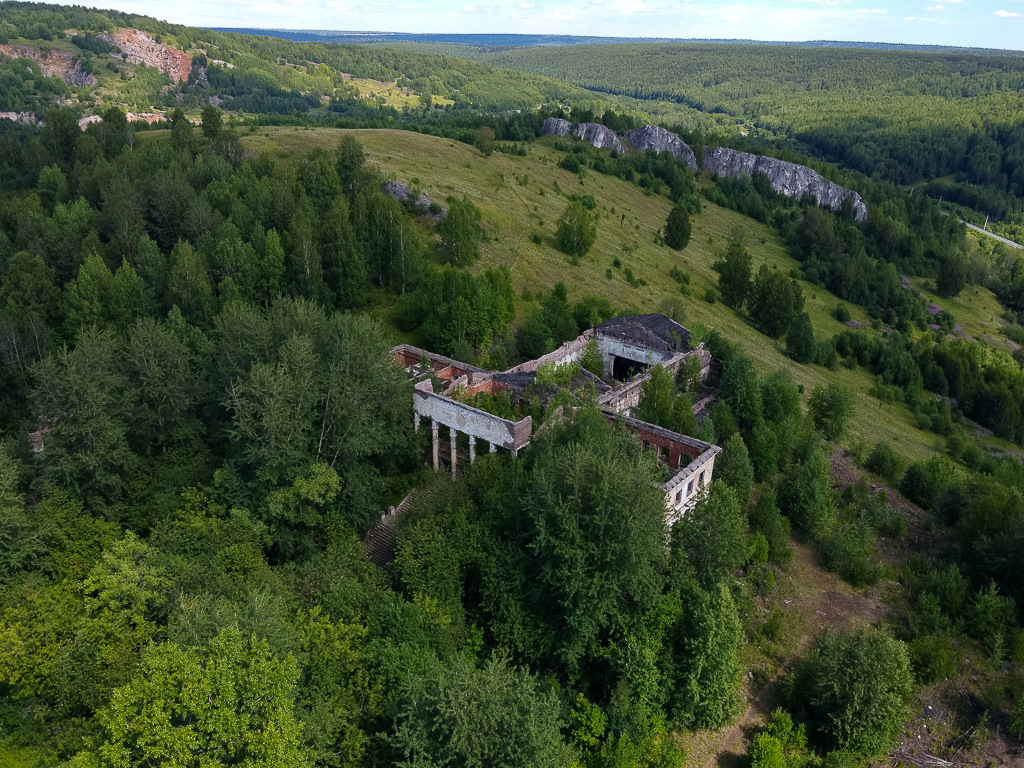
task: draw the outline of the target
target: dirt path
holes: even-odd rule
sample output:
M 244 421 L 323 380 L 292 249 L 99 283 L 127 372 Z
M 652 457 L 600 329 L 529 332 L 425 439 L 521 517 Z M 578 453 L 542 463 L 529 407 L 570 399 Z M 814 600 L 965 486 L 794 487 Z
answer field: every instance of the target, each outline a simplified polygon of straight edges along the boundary
M 748 673 L 741 690 L 746 708 L 734 724 L 718 730 L 688 734 L 683 741 L 688 756 L 687 765 L 726 768 L 739 766 L 752 738 L 766 723 L 773 710 L 783 704 L 782 677 L 796 659 L 804 653 L 819 630 L 824 627 L 846 627 L 860 622 L 877 623 L 885 611 L 885 606 L 875 591 L 862 594 L 816 563 L 812 551 L 806 546 L 794 543 L 794 556 L 788 571 L 779 576 L 771 604 L 783 614 L 783 632 L 773 656 L 775 666 L 761 665 L 768 676 L 767 681 Z

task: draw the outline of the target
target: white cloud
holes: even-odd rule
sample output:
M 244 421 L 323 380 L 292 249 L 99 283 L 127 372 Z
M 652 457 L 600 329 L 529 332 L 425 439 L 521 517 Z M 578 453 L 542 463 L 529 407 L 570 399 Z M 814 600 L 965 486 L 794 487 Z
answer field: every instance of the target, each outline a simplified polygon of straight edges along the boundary
M 536 7 L 537 6 L 533 3 L 523 3 L 518 6 L 518 7 L 524 9 L 531 9 Z
M 1012 12 L 1002 9 L 995 12 L 994 15 L 1003 18 L 1018 18 L 1022 17 L 1022 14 L 1016 12 Z
M 870 9 L 855 9 L 854 12 L 857 13 L 884 14 L 888 13 L 887 9 L 875 8 Z
M 463 13 L 472 13 L 476 11 L 476 7 L 469 5 L 471 6 L 466 6 L 461 9 Z
M 903 17 L 903 21 L 915 21 L 916 19 L 917 18 L 913 16 Z

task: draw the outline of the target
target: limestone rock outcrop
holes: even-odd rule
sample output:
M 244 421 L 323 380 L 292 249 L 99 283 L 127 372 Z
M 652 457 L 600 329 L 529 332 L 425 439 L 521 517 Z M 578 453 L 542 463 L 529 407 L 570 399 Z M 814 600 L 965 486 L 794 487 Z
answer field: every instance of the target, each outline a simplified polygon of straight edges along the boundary
M 82 69 L 80 63 L 72 53 L 62 51 L 50 50 L 44 53 L 40 48 L 33 46 L 0 44 L 0 53 L 13 58 L 29 59 L 37 62 L 43 75 L 48 77 L 57 76 L 61 77 L 68 85 L 76 87 L 96 84 L 96 79 Z
M 175 82 L 182 82 L 187 80 L 192 70 L 192 57 L 188 54 L 157 42 L 146 33 L 136 29 L 126 29 L 111 35 L 98 35 L 106 42 L 120 49 L 131 63 L 138 64 L 142 63 L 157 68 Z
M 610 148 L 625 153 L 626 148 L 615 133 L 604 125 L 593 123 L 582 123 L 573 128 L 572 124 L 567 120 L 559 118 L 547 118 L 542 125 L 542 130 L 545 135 L 556 135 L 562 137 L 570 135 L 585 141 L 597 148 Z
M 592 123 L 580 123 L 573 131 L 573 135 L 597 148 L 608 148 L 616 150 L 621 153 L 627 150 L 614 132 L 602 124 Z
M 744 175 L 765 174 L 774 189 L 788 196 L 799 199 L 812 194 L 822 206 L 837 212 L 849 197 L 858 222 L 867 219 L 867 208 L 859 194 L 826 179 L 808 167 L 772 158 L 720 147 L 704 154 L 704 166 L 719 177 L 736 177 Z M 624 136 L 633 148 L 640 151 L 667 151 L 692 170 L 699 169 L 693 150 L 675 134 L 659 126 L 648 125 L 630 132 Z M 547 118 L 542 125 L 543 133 L 561 136 L 572 135 L 588 142 L 598 148 L 612 148 L 622 152 L 628 151 L 615 133 L 601 124 L 583 123 L 573 128 L 569 121 L 561 118 Z
M 657 152 L 668 151 L 678 160 L 692 170 L 697 170 L 698 167 L 696 157 L 692 149 L 675 134 L 659 126 L 653 125 L 647 125 L 632 131 L 625 135 L 626 140 L 636 149 L 643 152 L 649 150 L 653 150 Z
M 572 124 L 567 120 L 559 118 L 546 118 L 542 125 L 542 130 L 545 135 L 556 135 L 562 137 L 566 136 L 572 131 Z
M 406 203 L 411 196 L 410 190 L 404 183 L 393 180 L 385 180 L 381 187 L 383 193 L 402 203 Z M 417 214 L 438 220 L 446 215 L 447 211 L 443 206 L 438 213 L 431 212 L 432 201 L 426 193 L 420 192 L 414 203 L 413 208 Z
M 21 124 L 33 126 L 39 126 L 43 123 L 31 112 L 0 112 L 0 120 L 9 120 Z
M 827 180 L 811 169 L 797 164 L 768 157 L 741 152 L 727 148 L 720 147 L 705 155 L 705 167 L 720 177 L 735 177 L 759 173 L 767 176 L 773 188 L 790 197 L 801 198 L 807 195 L 815 196 L 819 204 L 832 210 L 839 210 L 846 199 L 850 198 L 857 220 L 862 222 L 867 216 L 867 208 L 859 194 Z

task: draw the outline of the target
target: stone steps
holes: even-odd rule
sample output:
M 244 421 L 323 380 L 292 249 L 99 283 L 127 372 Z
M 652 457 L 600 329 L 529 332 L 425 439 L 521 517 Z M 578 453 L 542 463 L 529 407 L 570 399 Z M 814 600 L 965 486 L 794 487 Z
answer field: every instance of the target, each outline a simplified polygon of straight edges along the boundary
M 380 522 L 367 532 L 363 540 L 366 556 L 369 561 L 381 568 L 386 568 L 394 558 L 395 548 L 395 529 L 399 516 L 409 509 L 412 505 L 416 491 L 412 490 L 397 507 L 393 507 L 383 514 Z

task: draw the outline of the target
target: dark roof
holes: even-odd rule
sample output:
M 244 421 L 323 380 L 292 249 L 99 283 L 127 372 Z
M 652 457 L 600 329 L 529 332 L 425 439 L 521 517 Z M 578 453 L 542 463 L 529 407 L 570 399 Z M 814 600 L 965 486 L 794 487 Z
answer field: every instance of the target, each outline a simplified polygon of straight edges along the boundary
M 595 330 L 601 331 L 604 335 L 663 352 L 688 351 L 690 334 L 686 328 L 660 313 L 613 318 L 598 325 Z

